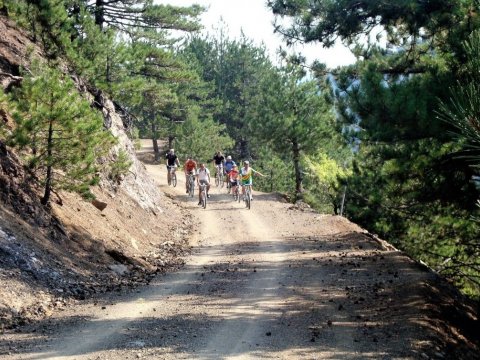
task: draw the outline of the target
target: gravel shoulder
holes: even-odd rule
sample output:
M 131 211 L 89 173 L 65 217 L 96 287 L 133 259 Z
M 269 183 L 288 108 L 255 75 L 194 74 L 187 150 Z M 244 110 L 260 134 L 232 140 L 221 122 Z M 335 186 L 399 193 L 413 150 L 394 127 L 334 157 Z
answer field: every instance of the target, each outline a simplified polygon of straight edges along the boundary
M 46 320 L 17 332 L 5 333 L 2 341 L 13 345 L 1 355 L 2 359 L 282 359 L 472 359 L 478 357 L 478 320 L 475 308 L 429 269 L 414 262 L 400 252 L 343 218 L 318 214 L 305 207 L 286 203 L 278 195 L 255 192 L 251 210 L 247 210 L 242 203 L 234 202 L 225 190 L 212 186 L 211 197 L 206 209 L 197 206 L 197 199 L 188 198 L 184 191 L 183 174 L 179 174 L 179 183 L 175 189 L 166 185 L 165 166 L 147 165 L 147 170 L 155 179 L 160 189 L 178 205 L 193 214 L 195 226 L 190 240 L 193 250 L 182 269 L 156 277 L 149 285 L 129 292 L 113 293 L 89 303 L 69 307 Z

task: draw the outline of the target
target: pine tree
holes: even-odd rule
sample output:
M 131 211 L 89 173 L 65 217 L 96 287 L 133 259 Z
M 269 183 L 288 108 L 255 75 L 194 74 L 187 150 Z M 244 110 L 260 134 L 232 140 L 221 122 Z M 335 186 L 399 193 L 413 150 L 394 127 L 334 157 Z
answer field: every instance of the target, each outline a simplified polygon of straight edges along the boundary
M 237 156 L 241 158 L 250 158 L 252 154 L 249 131 L 247 124 L 247 111 L 250 105 L 259 92 L 259 86 L 260 80 L 269 69 L 273 68 L 264 47 L 255 46 L 252 41 L 243 36 L 238 40 L 232 40 L 227 37 L 224 29 L 220 29 L 216 37 L 193 37 L 182 53 L 196 70 L 203 81 L 212 87 L 207 95 L 210 101 L 203 103 L 208 107 L 208 111 L 218 123 L 225 124 L 229 136 L 235 140 L 235 151 Z
M 279 71 L 273 72 L 261 79 L 262 83 L 258 96 L 255 98 L 248 117 L 254 135 L 269 142 L 278 153 L 287 155 L 291 162 L 294 170 L 295 184 L 295 198 L 301 198 L 304 191 L 302 162 L 304 156 L 315 154 L 326 142 L 330 142 L 334 135 L 334 118 L 332 109 L 321 94 L 321 89 L 316 81 L 306 79 L 305 74 L 301 68 L 295 65 L 289 64 Z
M 186 121 L 178 130 L 177 135 L 177 142 L 176 149 L 181 157 L 191 156 L 198 161 L 204 162 L 208 163 L 212 156 L 212 145 L 217 149 L 228 149 L 232 147 L 233 141 L 229 136 L 224 134 L 225 130 L 225 125 L 219 124 L 210 118 L 200 120 L 199 116 L 201 111 L 200 107 L 196 106 L 191 106 Z
M 99 157 L 104 156 L 114 143 L 114 139 L 111 134 L 103 129 L 103 120 L 99 112 L 92 109 L 89 103 L 80 97 L 71 79 L 56 70 L 35 64 L 31 70 L 33 75 L 26 75 L 21 88 L 17 89 L 10 97 L 11 101 L 14 105 L 14 118 L 16 122 L 16 127 L 11 135 L 10 143 L 22 150 L 26 157 L 28 168 L 44 187 L 44 193 L 41 200 L 42 204 L 48 204 L 52 191 L 64 189 L 77 192 L 87 198 L 92 198 L 89 187 L 98 181 L 96 161 Z

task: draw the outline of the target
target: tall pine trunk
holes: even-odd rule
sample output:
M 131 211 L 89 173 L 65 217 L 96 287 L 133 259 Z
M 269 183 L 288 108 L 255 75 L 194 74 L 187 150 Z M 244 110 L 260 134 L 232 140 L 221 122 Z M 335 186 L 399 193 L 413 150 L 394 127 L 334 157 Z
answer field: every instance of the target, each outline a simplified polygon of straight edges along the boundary
M 152 141 L 154 153 L 155 161 L 159 161 L 160 157 L 160 152 L 158 144 L 158 137 L 156 125 L 157 124 L 153 123 L 151 124 L 152 136 Z
M 41 200 L 41 204 L 46 205 L 49 201 L 51 191 L 52 181 L 52 166 L 50 163 L 50 159 L 52 158 L 53 136 L 53 120 L 50 120 L 49 125 L 48 135 L 47 142 L 47 164 L 48 162 L 47 168 L 45 185 L 45 189 L 43 198 Z
M 102 0 L 96 0 L 95 7 L 95 12 L 94 17 L 95 15 L 95 24 L 99 26 L 101 30 L 103 28 L 104 18 L 104 1 Z
M 169 135 L 168 140 L 168 148 L 170 149 L 174 148 L 174 144 L 175 136 L 171 135 Z
M 303 180 L 301 171 L 300 162 L 300 148 L 298 143 L 295 139 L 292 144 L 292 151 L 294 166 L 295 176 L 296 192 L 295 197 L 296 195 L 296 200 L 300 200 L 302 198 L 303 188 L 303 183 L 302 185 Z

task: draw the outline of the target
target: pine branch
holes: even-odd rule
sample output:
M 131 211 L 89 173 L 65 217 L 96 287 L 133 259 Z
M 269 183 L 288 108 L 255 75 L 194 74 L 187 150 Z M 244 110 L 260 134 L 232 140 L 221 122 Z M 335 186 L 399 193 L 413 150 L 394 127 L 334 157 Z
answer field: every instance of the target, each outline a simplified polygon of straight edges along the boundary
M 23 79 L 23 77 L 17 76 L 15 76 L 9 73 L 1 72 L 0 71 L 0 76 L 8 77 L 15 81 L 16 82 L 21 82 Z

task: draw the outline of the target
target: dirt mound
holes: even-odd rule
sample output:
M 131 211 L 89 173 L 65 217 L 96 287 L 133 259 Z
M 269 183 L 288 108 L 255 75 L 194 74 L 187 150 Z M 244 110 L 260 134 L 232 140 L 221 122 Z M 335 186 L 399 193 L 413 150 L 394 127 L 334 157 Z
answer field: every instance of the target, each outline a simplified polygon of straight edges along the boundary
M 4 146 L 0 144 L 0 237 L 0 321 L 2 327 L 11 327 L 49 315 L 53 310 L 75 300 L 86 299 L 106 291 L 119 290 L 148 282 L 156 273 L 167 271 L 183 263 L 183 258 L 188 251 L 187 236 L 192 225 L 190 217 L 172 201 L 159 193 L 154 182 L 145 175 L 140 162 L 131 167 L 138 173 L 129 175 L 122 184 L 104 186 L 93 190 L 98 200 L 107 206 L 103 211 L 73 194 L 61 193 L 61 201 L 55 198 L 50 207 L 43 207 L 39 201 L 39 193 L 29 180 L 18 158 Z

